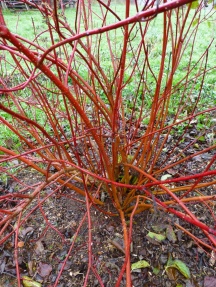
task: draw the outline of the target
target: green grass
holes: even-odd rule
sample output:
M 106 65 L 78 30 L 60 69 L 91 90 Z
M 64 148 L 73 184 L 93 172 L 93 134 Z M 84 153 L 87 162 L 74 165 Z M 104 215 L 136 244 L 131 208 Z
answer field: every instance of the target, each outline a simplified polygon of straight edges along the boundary
M 43 31 L 46 27 L 45 23 L 43 23 L 43 19 L 41 15 L 38 11 L 21 11 L 19 12 L 7 10 L 3 10 L 4 17 L 7 25 L 10 30 L 14 33 L 18 35 L 20 35 L 32 41 L 35 37 L 33 26 L 33 22 L 34 23 L 36 30 L 37 28 L 37 33 Z
M 22 36 L 32 41 L 35 39 L 35 34 L 42 33 L 38 39 L 38 43 L 46 49 L 50 44 L 49 35 L 46 31 L 46 21 L 38 11 L 28 11 L 16 12 L 4 11 L 5 20 L 9 28 L 12 32 Z M 160 65 L 162 40 L 162 15 L 158 15 L 151 23 L 147 34 L 145 40 L 148 44 L 150 48 L 150 64 L 153 71 L 157 74 Z M 192 63 L 196 63 L 199 59 L 200 55 L 207 47 L 211 38 L 216 36 L 215 25 L 215 15 L 207 21 L 200 24 L 196 39 L 195 48 L 192 57 Z M 216 85 L 215 81 L 216 75 L 216 70 L 211 70 L 206 76 L 203 87 L 198 107 L 199 111 L 216 105 Z M 105 34 L 103 34 L 101 41 L 101 55 L 102 55 L 100 64 L 106 74 L 111 78 L 113 73 L 110 59 L 110 55 L 106 51 L 107 47 Z M 139 71 L 128 84 L 123 91 L 123 95 L 125 102 L 126 111 L 130 112 L 132 108 L 131 102 L 136 84 L 136 77 L 139 78 Z M 153 77 L 149 74 L 146 80 L 148 85 L 151 87 L 151 91 L 145 95 L 146 117 L 144 117 L 144 122 L 147 123 L 156 84 Z M 174 84 L 176 83 L 186 75 L 188 63 L 190 55 L 190 45 L 189 45 L 179 66 L 177 71 L 174 76 Z M 123 34 L 121 29 L 109 33 L 111 41 L 117 52 L 117 56 L 121 54 Z M 175 115 L 178 107 L 178 103 L 181 98 L 184 89 L 180 87 L 171 97 L 169 108 L 169 112 L 171 116 Z M 13 137 L 13 143 L 18 144 L 19 140 L 14 135 L 10 135 L 9 129 L 1 129 L 0 144 L 4 146 L 6 137 Z M 208 68 L 214 67 L 216 61 L 215 44 L 213 44 L 209 50 L 209 55 Z M 66 17 L 70 26 L 74 29 L 75 13 L 75 9 L 66 9 Z M 192 82 L 188 84 L 188 91 L 193 87 L 193 93 L 192 103 L 197 98 L 200 88 L 200 83 L 198 80 L 195 86 Z M 85 65 L 82 65 L 82 60 L 80 60 L 80 66 L 78 69 L 79 74 L 85 79 L 89 77 L 89 72 Z M 120 18 L 124 18 L 124 12 L 121 4 L 116 4 L 115 9 Z M 36 117 L 42 125 L 46 119 L 43 113 L 36 109 Z M 92 28 L 99 28 L 103 22 L 95 16 L 92 23 Z M 140 39 L 140 35 L 132 34 L 134 46 L 138 45 Z M 108 14 L 106 24 L 110 24 L 117 21 L 112 15 Z M 22 96 L 27 97 L 31 95 L 31 90 L 25 89 Z M 130 76 L 131 70 L 130 65 L 126 71 L 125 80 Z M 198 121 L 200 128 L 207 123 L 200 118 Z M 93 5 L 93 8 L 97 14 L 101 13 L 97 5 Z M 22 80 L 17 75 L 14 79 L 13 85 Z M 106 101 L 103 92 L 99 91 L 100 97 Z M 135 14 L 135 8 L 131 5 L 131 15 Z M 165 66 L 166 65 L 168 70 L 169 55 L 167 55 Z M 5 72 L 9 76 L 11 67 L 8 67 Z M 129 62 L 132 55 L 129 51 L 127 56 Z M 91 38 L 97 43 L 97 34 Z M 163 82 L 165 88 L 166 75 L 164 75 Z M 140 102 L 138 101 L 138 105 L 141 101 L 142 95 L 142 91 L 140 90 Z M 84 25 L 81 25 L 81 31 L 85 30 Z M 140 67 L 142 67 L 142 57 L 140 60 Z M 54 35 L 56 43 L 59 39 Z M 194 69 L 194 76 L 197 72 L 197 69 Z M 4 118 L 5 115 L 0 113 Z M 188 108 L 190 110 L 190 102 Z M 87 40 L 83 39 L 84 43 Z

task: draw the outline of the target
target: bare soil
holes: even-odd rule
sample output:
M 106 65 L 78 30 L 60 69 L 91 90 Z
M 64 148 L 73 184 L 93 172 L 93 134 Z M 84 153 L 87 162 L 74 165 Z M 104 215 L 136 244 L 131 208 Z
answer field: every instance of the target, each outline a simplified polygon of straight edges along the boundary
M 97 270 L 105 287 L 114 287 L 125 259 L 122 227 L 119 217 L 112 217 L 101 212 L 93 206 L 90 210 L 91 216 L 91 228 L 90 230 L 83 197 L 79 198 L 74 191 L 66 189 L 56 193 L 43 202 L 28 218 L 20 229 L 19 238 L 18 258 L 20 277 L 27 276 L 35 281 L 27 287 L 38 287 L 35 282 L 40 283 L 42 287 L 62 287 L 83 286 L 89 263 L 88 244 L 90 235 L 92 251 L 91 258 L 93 270 Z M 179 224 L 199 238 L 205 241 L 206 237 L 201 230 L 173 216 L 155 208 L 154 210 L 148 210 L 134 217 L 133 226 L 133 234 L 131 246 L 131 264 L 144 259 L 149 263 L 149 267 L 132 270 L 133 287 L 211 287 L 216 286 L 216 256 L 214 252 L 201 247 L 175 225 Z M 13 234 L 0 248 L 0 287 L 18 287 L 14 252 L 14 245 L 15 239 Z M 210 214 L 208 208 L 204 209 L 202 204 L 193 204 L 190 208 L 203 223 L 215 228 L 214 216 Z M 189 162 L 187 168 L 197 171 L 202 168 L 203 162 L 208 160 L 213 154 L 209 153 L 196 158 Z M 170 260 L 178 259 L 187 266 L 190 272 L 190 279 L 181 270 L 175 267 L 167 268 Z M 29 184 L 33 184 L 39 180 L 38 176 L 33 172 L 23 172 L 19 176 L 20 180 Z M 87 286 L 92 287 L 100 286 L 98 279 L 91 270 Z M 6 186 L 1 183 L 0 188 L 2 194 L 13 191 L 15 183 L 11 181 Z M 52 192 L 52 185 L 41 193 L 40 198 L 32 202 L 32 207 Z M 216 194 L 216 185 L 199 190 L 205 195 L 211 195 Z M 149 231 L 165 236 L 163 240 L 149 238 Z M 112 204 L 107 197 L 105 201 L 108 210 L 115 211 Z M 214 200 L 210 204 L 214 214 L 216 210 L 216 204 Z M 121 285 L 126 287 L 126 281 L 124 276 Z M 8 231 L 13 230 L 15 220 L 10 226 Z M 63 269 L 61 276 L 57 281 L 60 269 Z M 71 252 L 70 248 L 72 243 L 75 243 Z M 68 255 L 68 261 L 64 260 Z

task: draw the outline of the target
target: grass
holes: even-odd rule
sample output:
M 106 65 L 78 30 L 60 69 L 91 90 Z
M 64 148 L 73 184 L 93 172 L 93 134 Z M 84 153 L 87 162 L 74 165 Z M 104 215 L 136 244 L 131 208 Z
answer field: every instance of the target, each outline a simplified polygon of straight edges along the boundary
M 45 24 L 41 15 L 38 11 L 24 11 L 16 11 L 4 10 L 3 12 L 6 24 L 11 31 L 12 32 L 18 35 L 20 35 L 32 41 L 35 37 L 33 26 L 33 22 L 37 30 L 37 34 L 45 29 L 46 29 L 46 24 Z
M 46 31 L 46 25 L 45 20 L 38 11 L 28 11 L 16 12 L 4 11 L 5 20 L 10 30 L 15 33 L 32 41 L 35 39 L 36 34 L 41 33 L 38 39 L 38 43 L 46 49 L 51 44 L 48 37 L 49 35 Z M 208 67 L 210 71 L 206 75 L 199 101 L 198 108 L 199 111 L 216 106 L 216 82 L 215 84 L 216 71 L 211 69 L 216 61 L 215 45 L 210 45 Z M 151 68 L 154 73 L 157 74 L 161 59 L 162 27 L 162 15 L 158 15 L 154 20 L 150 22 L 150 28 L 146 36 L 145 40 L 148 44 L 150 50 Z M 207 47 L 211 38 L 215 36 L 215 16 L 212 16 L 209 20 L 200 24 L 196 39 L 195 48 L 190 61 L 196 66 L 193 73 L 195 77 L 199 66 L 198 60 L 201 54 Z M 148 123 L 148 116 L 154 94 L 156 83 L 150 72 L 145 79 L 147 84 L 151 89 L 145 95 L 145 109 L 143 119 L 144 124 Z M 126 113 L 130 113 L 132 108 L 131 102 L 136 84 L 136 77 L 139 78 L 139 71 L 137 71 L 137 76 L 129 81 L 123 92 Z M 189 44 L 187 48 L 177 71 L 174 76 L 173 84 L 178 83 L 187 73 L 188 62 L 190 58 L 191 45 Z M 169 113 L 172 118 L 177 112 L 179 102 L 182 98 L 182 94 L 185 93 L 185 99 L 187 96 L 187 91 L 184 91 L 184 85 L 180 85 L 176 92 L 171 96 L 169 107 Z M 105 73 L 112 78 L 112 69 L 110 57 L 106 52 L 106 38 L 102 34 L 102 49 L 100 52 L 103 60 L 100 64 Z M 200 88 L 200 82 L 196 80 L 196 83 L 192 82 L 187 86 L 188 92 L 194 96 L 188 104 L 188 108 L 184 109 L 184 116 L 186 116 L 185 112 L 190 111 L 192 105 L 197 99 Z M 115 45 L 116 50 L 121 52 L 122 40 L 123 35 L 120 29 L 117 31 L 111 31 L 110 36 L 112 45 Z M 11 135 L 7 128 L 1 128 L 2 132 L 0 138 L 0 145 L 5 146 L 5 139 L 9 138 L 13 138 L 13 142 L 17 144 L 19 142 L 15 135 Z M 66 9 L 65 14 L 68 22 L 73 29 L 76 9 Z M 80 58 L 80 66 L 78 69 L 79 74 L 85 79 L 88 78 L 88 71 L 85 65 L 82 65 L 82 61 Z M 41 122 L 46 121 L 46 116 L 39 111 L 41 110 L 36 108 L 35 112 L 28 111 Z M 211 126 L 211 119 L 203 120 L 202 115 L 198 119 L 197 127 L 202 129 L 204 125 Z M 124 18 L 122 4 L 116 4 L 115 9 L 120 18 Z M 92 28 L 96 28 L 101 26 L 101 21 L 97 18 L 92 21 Z M 31 96 L 31 90 L 27 88 L 21 91 L 23 97 L 27 97 Z M 131 34 L 135 46 L 140 42 L 139 35 Z M 110 14 L 107 18 L 106 24 L 112 23 L 117 20 Z M 4 76 L 10 76 L 10 67 L 3 67 Z M 13 77 L 13 85 L 20 83 L 19 74 Z M 131 69 L 129 64 L 125 77 L 125 81 L 130 78 Z M 143 99 L 142 92 L 140 88 L 140 95 L 137 103 L 138 107 Z M 169 54 L 165 63 L 168 72 L 169 68 Z M 101 98 L 106 101 L 102 91 L 98 91 Z M 98 6 L 94 5 L 95 12 L 100 13 Z M 132 6 L 131 15 L 136 12 L 134 6 Z M 132 55 L 128 52 L 128 62 L 130 62 Z M 163 76 L 164 88 L 166 80 L 166 75 Z M 183 128 L 179 126 L 179 133 L 181 133 Z M 0 116 L 5 117 L 5 114 L 1 112 Z M 97 35 L 92 39 L 97 41 Z M 172 21 L 176 21 L 174 15 Z M 10 122 L 10 116 L 6 117 Z M 80 28 L 84 30 L 84 25 Z M 49 86 L 49 81 L 45 84 Z M 203 13 L 207 13 L 204 9 Z M 141 62 L 140 67 L 143 67 Z M 58 41 L 57 37 L 55 40 Z

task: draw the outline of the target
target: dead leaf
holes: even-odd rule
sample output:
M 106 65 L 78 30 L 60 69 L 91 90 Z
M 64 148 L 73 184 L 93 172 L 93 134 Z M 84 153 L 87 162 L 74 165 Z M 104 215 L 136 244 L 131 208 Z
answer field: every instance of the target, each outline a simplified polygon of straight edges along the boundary
M 216 261 L 216 252 L 214 251 L 212 251 L 211 254 L 210 261 L 209 259 L 209 264 L 212 266 L 214 266 Z
M 41 241 L 40 240 L 36 242 L 35 245 L 35 251 L 37 255 L 38 255 L 44 252 L 44 247 Z
M 197 155 L 193 157 L 193 160 L 198 162 L 202 162 L 203 160 L 201 157 L 201 155 Z
M 171 225 L 168 225 L 166 231 L 166 235 L 169 241 L 173 243 L 175 243 L 177 240 L 177 238 L 173 229 Z
M 211 160 L 213 156 L 214 155 L 212 155 L 209 153 L 205 153 L 201 155 L 202 159 L 207 160 Z
M 166 271 L 167 274 L 169 279 L 175 281 L 177 279 L 178 275 L 178 271 L 174 268 L 170 267 L 171 268 L 167 268 Z
M 0 274 L 3 273 L 6 265 L 6 256 L 0 263 Z
M 30 226 L 21 230 L 21 234 L 23 238 L 29 233 L 34 231 L 34 228 Z
M 171 168 L 166 170 L 168 171 L 167 172 L 172 175 L 174 175 L 178 172 L 177 171 Z
M 28 267 L 28 271 L 30 276 L 33 276 L 35 271 L 34 268 L 35 270 L 35 265 L 34 261 L 28 261 L 27 265 Z
M 204 283 L 203 287 L 215 287 L 216 285 L 216 277 L 205 277 L 204 279 Z
M 197 282 L 194 278 L 189 279 L 191 280 L 187 280 L 185 281 L 186 285 L 185 287 L 200 287 L 200 284 L 198 283 Z
M 63 270 L 69 270 L 70 269 L 72 264 L 70 263 L 72 262 L 68 261 L 65 263 L 65 265 L 64 262 L 61 262 L 58 266 L 58 270 L 60 270 L 61 269 L 64 263 L 64 268 Z
M 49 274 L 50 274 L 52 270 L 52 266 L 48 264 L 44 263 L 42 263 L 40 262 L 37 270 L 39 275 L 43 278 L 49 276 Z

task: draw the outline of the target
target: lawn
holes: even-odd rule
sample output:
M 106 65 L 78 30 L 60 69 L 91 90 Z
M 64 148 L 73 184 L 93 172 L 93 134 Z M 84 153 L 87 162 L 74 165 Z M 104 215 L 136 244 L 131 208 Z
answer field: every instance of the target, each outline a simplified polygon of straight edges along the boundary
M 201 81 L 196 81 L 196 85 L 192 83 L 187 84 L 187 91 L 184 91 L 184 81 L 181 82 L 187 74 L 189 61 L 191 66 L 195 66 L 190 76 L 195 79 L 200 65 L 199 60 L 202 54 L 206 49 L 211 41 L 215 36 L 215 16 L 214 14 L 206 20 L 201 22 L 197 31 L 192 28 L 185 41 L 185 46 L 184 54 L 174 75 L 173 82 L 173 86 L 178 85 L 174 91 L 168 107 L 170 116 L 174 116 L 182 99 L 182 93 L 185 93 L 185 100 L 190 92 L 191 102 L 195 102 L 200 92 L 200 87 Z M 24 11 L 18 12 L 4 11 L 5 20 L 9 28 L 12 32 L 38 44 L 45 50 L 51 45 L 49 34 L 47 30 L 46 19 L 37 11 Z M 145 80 L 147 87 L 144 100 L 145 104 L 144 112 L 148 114 L 152 104 L 152 101 L 157 83 L 154 78 L 153 74 L 157 75 L 159 70 L 161 58 L 162 34 L 163 25 L 162 22 L 162 15 L 159 15 L 149 23 L 148 31 L 145 36 L 145 40 L 146 44 L 149 48 L 149 65 L 152 72 L 145 76 Z M 199 111 L 216 106 L 216 84 L 215 82 L 216 72 L 214 68 L 216 60 L 215 46 L 213 42 L 208 51 L 208 59 L 207 67 L 209 71 L 205 77 L 198 105 Z M 125 81 L 129 80 L 123 91 L 125 109 L 130 115 L 131 109 L 131 98 L 133 98 L 134 88 L 137 84 L 144 59 L 143 54 L 139 58 L 140 63 L 131 79 L 132 67 L 130 63 L 133 59 L 133 53 L 128 50 L 127 57 L 127 66 L 124 77 Z M 100 65 L 107 77 L 111 79 L 114 73 L 111 58 L 109 53 L 107 53 L 108 45 L 106 36 L 104 33 L 100 38 Z M 117 59 L 121 56 L 122 45 L 124 36 L 121 29 L 109 33 L 109 37 L 112 49 L 115 51 Z M 89 71 L 81 58 L 77 54 L 77 60 L 79 57 L 78 72 L 83 79 L 88 80 Z M 66 9 L 65 14 L 68 23 L 73 30 L 75 30 L 75 9 Z M 131 34 L 133 41 L 133 50 L 136 52 L 140 44 L 141 36 L 135 28 Z M 4 127 L 0 137 L 0 141 L 4 145 L 4 140 L 12 137 L 14 142 L 18 144 L 19 140 L 13 135 L 11 135 L 8 129 Z M 2 75 L 9 78 L 12 71 L 14 75 L 14 67 L 6 63 L 2 68 Z M 95 16 L 91 23 L 93 29 L 102 26 L 102 20 Z M 115 4 L 115 13 L 122 19 L 124 14 L 121 4 Z M 199 120 L 199 126 L 202 130 L 203 126 L 211 124 L 211 119 L 207 118 L 206 120 L 201 116 Z M 94 53 L 98 53 L 97 48 L 97 44 L 99 39 L 97 34 L 91 38 L 93 45 Z M 166 71 L 169 72 L 170 65 L 169 44 L 167 50 L 167 56 L 165 60 Z M 116 22 L 116 19 L 109 13 L 106 20 L 106 25 Z M 140 105 L 143 99 L 142 94 L 142 86 L 138 92 L 137 104 Z M 102 90 L 98 90 L 99 96 L 108 104 L 106 96 Z M 101 9 L 96 5 L 92 5 L 95 15 L 99 15 Z M 167 77 L 166 73 L 164 73 L 161 90 L 165 88 Z M 32 93 L 27 89 L 22 91 L 24 97 L 28 97 Z M 22 81 L 19 74 L 13 79 L 14 83 Z M 59 38 L 57 34 L 53 33 L 53 42 L 58 42 Z M 204 8 L 201 14 L 203 18 L 209 11 Z M 136 7 L 132 4 L 130 14 L 133 15 Z M 143 123 L 148 123 L 149 115 L 143 118 Z M 191 104 L 189 101 L 186 110 L 191 110 Z M 195 26 L 198 21 L 196 17 L 192 24 Z M 80 31 L 84 30 L 84 24 L 80 26 Z M 172 22 L 176 21 L 175 15 L 173 15 Z M 62 21 L 61 11 L 59 11 L 60 18 Z M 193 51 L 191 56 L 191 48 L 193 44 Z M 47 118 L 41 115 L 41 119 Z M 196 34 L 195 40 L 192 38 Z M 39 109 L 37 113 L 41 113 Z

